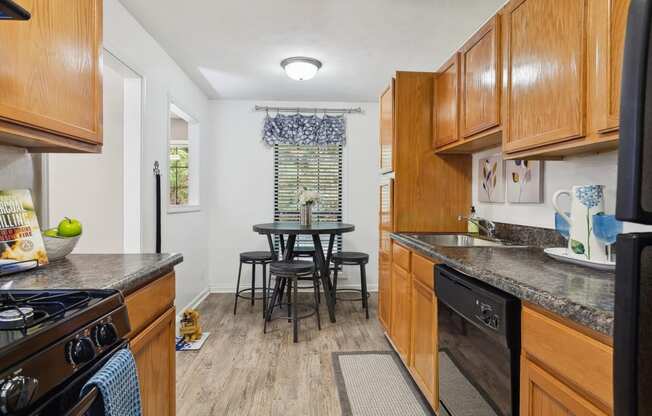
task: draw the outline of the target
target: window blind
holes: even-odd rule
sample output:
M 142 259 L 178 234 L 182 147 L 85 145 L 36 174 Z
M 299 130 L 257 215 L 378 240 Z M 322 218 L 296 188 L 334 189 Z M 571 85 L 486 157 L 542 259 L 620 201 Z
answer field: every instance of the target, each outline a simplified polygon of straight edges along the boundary
M 274 221 L 279 222 L 290 221 L 299 222 L 298 192 L 304 188 L 317 191 L 320 195 L 320 200 L 313 208 L 313 222 L 342 222 L 342 145 L 318 146 L 304 146 L 277 144 L 274 148 Z M 312 247 L 313 243 L 310 236 L 298 236 L 296 247 Z M 342 241 L 341 236 L 337 236 L 335 241 L 334 252 L 341 251 Z M 328 244 L 328 236 L 324 235 L 321 240 L 325 254 Z

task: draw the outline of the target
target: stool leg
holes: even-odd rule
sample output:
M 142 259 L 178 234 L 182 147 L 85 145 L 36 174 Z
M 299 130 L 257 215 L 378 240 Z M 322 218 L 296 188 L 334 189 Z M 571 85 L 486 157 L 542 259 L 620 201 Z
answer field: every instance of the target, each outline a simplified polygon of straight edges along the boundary
M 332 292 L 333 304 L 335 304 L 337 300 L 336 297 L 337 290 L 338 272 L 338 265 L 336 264 L 334 268 L 333 279 Z
M 295 304 L 296 300 L 297 299 L 293 299 L 292 292 L 292 280 L 288 278 L 287 292 L 288 314 L 288 322 L 291 322 L 291 317 L 295 316 L 294 315 L 294 310 L 291 306 Z
M 313 283 L 315 302 L 316 316 L 317 320 L 318 330 L 321 330 L 319 307 L 320 302 L 319 299 L 320 295 L 319 294 L 319 279 L 316 273 L 314 273 L 313 276 Z
M 267 305 L 267 284 L 266 267 L 266 263 L 263 262 L 262 265 L 262 274 L 263 272 L 262 279 L 263 294 L 262 299 L 263 307 L 262 309 L 263 317 L 264 319 L 266 311 Z
M 280 278 L 279 280 L 278 275 L 275 282 L 275 287 L 273 292 L 272 297 L 270 304 L 269 304 L 266 312 L 266 316 L 264 320 L 264 333 L 266 333 L 267 323 L 267 322 L 271 320 L 271 318 L 273 310 L 278 293 Z
M 314 285 L 316 289 L 317 295 L 317 304 L 320 305 L 321 303 L 321 299 L 320 280 L 318 275 L 316 271 L 315 272 L 313 275 Z
M 366 275 L 366 271 L 365 264 L 361 264 L 360 267 L 361 284 L 362 294 L 362 298 L 363 308 L 365 309 L 366 319 L 369 319 L 369 313 L 367 293 Z
M 282 310 L 283 306 L 283 297 L 285 293 L 286 282 L 285 279 L 280 279 L 282 280 L 280 286 L 280 294 L 279 303 L 280 301 L 281 305 L 279 305 Z M 278 275 L 276 278 L 278 279 Z M 288 302 L 289 304 L 289 301 Z
M 252 281 L 251 290 L 251 305 L 253 306 L 255 302 L 255 282 L 256 266 L 256 262 L 252 263 L 252 273 L 251 277 Z
M 237 309 L 237 305 L 239 294 L 239 289 L 241 276 L 242 268 L 242 261 L 240 261 L 239 266 L 238 276 L 236 289 L 234 307 L 234 316 L 236 313 Z
M 292 305 L 293 329 L 293 342 L 296 343 L 298 342 L 298 328 L 299 320 L 297 314 L 297 309 L 298 287 L 298 280 L 296 275 L 292 277 L 291 284 L 293 287 L 293 297 L 294 299 Z

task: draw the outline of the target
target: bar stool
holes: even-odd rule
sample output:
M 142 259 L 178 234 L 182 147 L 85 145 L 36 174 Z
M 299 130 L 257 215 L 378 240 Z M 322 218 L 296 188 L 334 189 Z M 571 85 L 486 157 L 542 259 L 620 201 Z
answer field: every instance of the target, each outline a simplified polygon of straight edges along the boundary
M 268 264 L 272 262 L 273 258 L 271 253 L 267 251 L 253 251 L 251 252 L 244 252 L 240 253 L 240 258 L 238 275 L 234 306 L 234 315 L 236 314 L 237 308 L 238 298 L 249 299 L 251 300 L 251 305 L 254 305 L 255 300 L 263 300 L 263 316 L 264 318 L 267 307 L 268 291 L 269 291 L 268 286 L 267 273 L 266 269 Z M 251 286 L 252 287 L 240 290 L 240 283 L 243 264 L 252 264 L 251 281 Z M 256 265 L 262 265 L 262 271 L 263 275 L 262 284 L 262 297 L 255 297 L 255 291 L 260 288 L 255 288 L 256 272 Z M 250 295 L 242 294 L 250 292 Z
M 340 252 L 332 255 L 331 261 L 335 264 L 333 279 L 333 303 L 338 299 L 336 296 L 338 291 L 337 286 L 338 272 L 339 266 L 346 265 L 355 265 L 360 267 L 361 290 L 355 289 L 339 289 L 339 292 L 353 292 L 360 293 L 362 297 L 353 299 L 345 298 L 339 298 L 340 300 L 351 301 L 362 301 L 362 305 L 365 310 L 366 319 L 369 319 L 368 298 L 366 278 L 366 271 L 365 266 L 369 260 L 369 254 L 358 252 Z
M 287 319 L 293 323 L 293 342 L 298 342 L 298 324 L 300 320 L 316 315 L 318 329 L 321 330 L 318 300 L 317 283 L 318 278 L 314 263 L 305 261 L 279 262 L 272 262 L 270 268 L 270 273 L 276 277 L 275 284 L 271 300 L 267 309 L 264 325 L 264 333 L 266 333 L 267 326 L 267 322 L 271 320 L 274 307 L 282 304 L 283 291 L 282 287 L 288 285 L 288 314 Z M 306 278 L 311 277 L 313 281 L 314 304 L 298 303 L 298 282 L 300 278 Z M 299 317 L 297 310 L 298 305 L 307 306 L 313 311 Z

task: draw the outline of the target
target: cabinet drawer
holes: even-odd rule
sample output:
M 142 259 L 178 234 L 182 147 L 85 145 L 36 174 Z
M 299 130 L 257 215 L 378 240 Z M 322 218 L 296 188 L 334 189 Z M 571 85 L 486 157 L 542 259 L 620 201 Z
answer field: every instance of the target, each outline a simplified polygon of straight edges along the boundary
M 392 245 L 392 263 L 402 268 L 406 271 L 410 272 L 410 251 L 404 247 L 394 242 Z
M 413 253 L 411 259 L 411 268 L 414 278 L 422 283 L 427 287 L 432 290 L 434 287 L 434 269 L 435 263 L 432 261 L 419 255 Z
M 527 356 L 535 360 L 548 369 L 557 377 L 603 408 L 608 409 L 613 409 L 613 348 L 529 308 L 524 307 L 522 318 L 522 345 Z
M 173 306 L 175 295 L 175 274 L 172 272 L 162 277 L 157 279 L 133 293 L 126 298 L 126 302 L 131 328 L 129 338 L 131 338 L 139 333 L 148 325 Z

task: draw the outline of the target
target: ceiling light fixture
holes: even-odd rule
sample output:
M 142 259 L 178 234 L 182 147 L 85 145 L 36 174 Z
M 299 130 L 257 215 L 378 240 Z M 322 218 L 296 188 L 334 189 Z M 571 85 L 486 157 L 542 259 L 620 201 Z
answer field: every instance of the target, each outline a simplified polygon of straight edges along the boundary
M 313 58 L 305 57 L 289 57 L 280 62 L 288 77 L 292 79 L 301 81 L 304 80 L 308 80 L 314 77 L 323 64 L 320 61 Z

